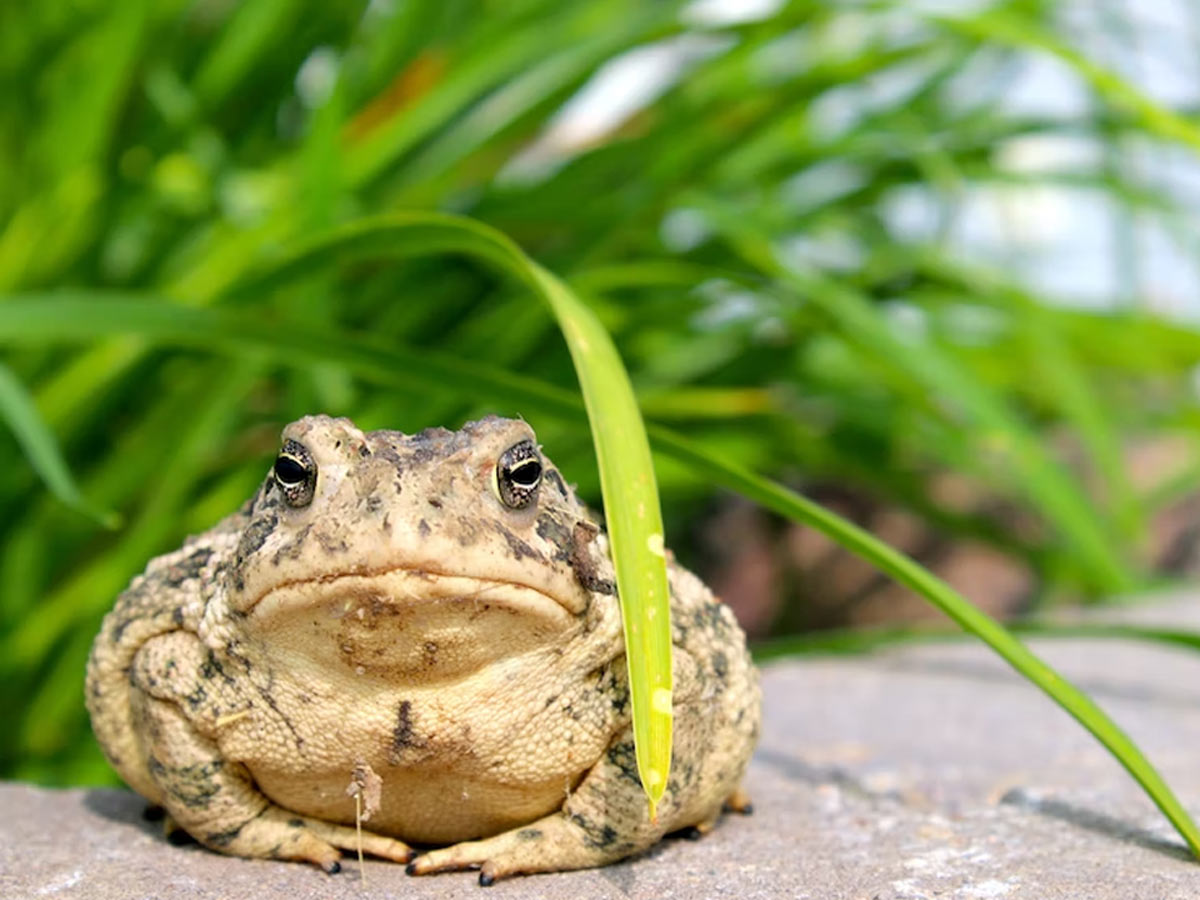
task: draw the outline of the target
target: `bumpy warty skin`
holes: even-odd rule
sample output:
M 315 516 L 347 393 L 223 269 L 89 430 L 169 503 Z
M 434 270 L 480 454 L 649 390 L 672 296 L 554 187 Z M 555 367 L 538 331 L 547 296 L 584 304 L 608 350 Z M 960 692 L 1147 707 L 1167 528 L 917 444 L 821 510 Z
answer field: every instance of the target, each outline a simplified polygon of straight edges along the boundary
M 367 802 L 363 850 L 405 862 L 415 856 L 407 843 L 452 845 L 415 858 L 410 873 L 481 867 L 483 884 L 508 874 L 598 866 L 644 849 L 674 829 L 711 826 L 724 804 L 745 805 L 737 789 L 757 736 L 761 711 L 757 677 L 734 617 L 696 577 L 671 561 L 675 733 L 672 768 L 657 822 L 650 822 L 635 763 L 620 613 L 605 536 L 550 462 L 537 452 L 534 434 L 524 422 L 489 417 L 454 432 L 434 428 L 411 436 L 389 431 L 362 432 L 347 420 L 314 415 L 286 427 L 282 451 L 289 456 L 240 510 L 170 554 L 154 559 L 118 599 L 94 643 L 87 674 L 87 704 L 99 744 L 125 781 L 203 844 L 230 854 L 307 860 L 335 872 L 340 849 L 356 847 L 354 785 L 377 779 L 378 799 Z M 507 462 L 523 455 L 537 460 L 514 479 L 542 473 L 530 496 L 513 506 Z M 301 462 L 310 480 L 292 484 Z

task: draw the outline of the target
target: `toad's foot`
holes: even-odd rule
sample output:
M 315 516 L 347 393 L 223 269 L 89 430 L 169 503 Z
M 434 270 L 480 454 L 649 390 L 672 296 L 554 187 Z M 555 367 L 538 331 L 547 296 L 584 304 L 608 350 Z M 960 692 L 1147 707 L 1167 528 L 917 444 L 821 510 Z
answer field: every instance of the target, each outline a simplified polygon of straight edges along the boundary
M 479 884 L 487 886 L 502 878 L 513 875 L 569 870 L 599 866 L 621 858 L 642 848 L 629 842 L 619 841 L 611 828 L 603 829 L 599 835 L 594 835 L 586 822 L 575 821 L 562 813 L 555 813 L 520 829 L 514 829 L 484 840 L 461 843 L 422 854 L 407 866 L 407 873 L 414 875 L 480 868 Z
M 483 840 L 462 843 L 420 855 L 408 867 L 409 874 L 419 875 L 445 871 L 479 868 L 482 886 L 511 875 L 571 870 L 601 866 L 645 850 L 659 841 L 665 833 L 699 825 L 709 826 L 720 813 L 721 801 L 730 790 L 704 790 L 702 768 L 677 760 L 658 808 L 658 821 L 650 822 L 646 798 L 635 769 L 632 730 L 626 727 L 559 810 L 532 823 Z M 688 724 L 700 721 L 695 717 L 677 716 L 677 740 Z
M 415 855 L 405 843 L 365 831 L 359 836 L 355 828 L 299 816 L 271 803 L 260 793 L 243 766 L 221 760 L 213 743 L 195 731 L 177 705 L 136 692 L 140 714 L 145 717 L 150 735 L 148 769 L 161 792 L 170 823 L 187 832 L 204 845 L 229 855 L 307 861 L 332 874 L 340 870 L 340 851 L 361 849 L 366 854 L 406 863 Z

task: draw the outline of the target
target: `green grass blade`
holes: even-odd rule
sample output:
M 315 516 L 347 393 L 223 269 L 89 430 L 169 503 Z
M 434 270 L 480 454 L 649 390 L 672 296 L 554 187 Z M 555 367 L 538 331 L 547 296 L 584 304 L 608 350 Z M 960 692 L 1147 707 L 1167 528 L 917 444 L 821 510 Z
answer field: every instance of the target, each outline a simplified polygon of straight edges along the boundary
M 1142 787 L 1177 830 L 1196 857 L 1200 858 L 1200 830 L 1158 772 L 1133 742 L 1088 696 L 1058 674 L 999 624 L 918 563 L 880 541 L 861 528 L 780 485 L 760 477 L 734 463 L 717 458 L 676 435 L 661 429 L 650 430 L 656 448 L 668 450 L 677 458 L 689 463 L 694 469 L 794 521 L 804 523 L 824 533 L 892 578 L 919 593 L 966 631 L 982 640 L 1024 677 L 1033 683 L 1098 739 Z
M 567 419 L 584 420 L 583 407 L 575 394 L 543 382 L 437 352 L 382 344 L 363 338 L 268 320 L 262 316 L 221 309 L 177 306 L 167 300 L 126 292 L 80 290 L 8 295 L 0 301 L 0 344 L 43 344 L 49 342 L 89 342 L 103 336 L 134 335 L 172 345 L 233 354 L 260 354 L 276 364 L 304 367 L 320 364 L 334 365 L 374 383 L 402 389 L 434 389 L 532 407 Z
M 756 661 L 805 654 L 821 654 L 844 655 L 868 652 L 887 647 L 913 643 L 960 641 L 970 636 L 963 631 L 937 626 L 901 625 L 817 631 L 766 640 L 753 646 Z M 1137 641 L 1164 645 L 1200 653 L 1200 631 L 1109 623 L 1061 623 L 1034 621 L 1019 621 L 1007 623 L 1009 631 L 1017 634 L 1056 639 L 1091 639 Z
M 114 513 L 96 508 L 86 500 L 72 477 L 68 467 L 60 452 L 56 439 L 42 420 L 30 395 L 8 366 L 0 364 L 0 417 L 4 418 L 33 468 L 53 494 L 66 504 L 86 514 L 108 528 L 115 528 L 120 520 Z
M 932 396 L 951 400 L 959 414 L 1003 443 L 1020 487 L 1071 544 L 1111 594 L 1136 586 L 1136 575 L 1121 557 L 1120 548 L 1098 520 L 1094 510 L 1076 481 L 1049 456 L 1038 437 L 1018 417 L 1003 398 L 928 340 L 913 344 L 896 334 L 869 299 L 813 269 L 783 265 L 763 237 L 736 223 L 728 222 L 729 236 L 748 259 L 827 313 L 846 335 L 907 378 L 929 390 Z
M 671 758 L 672 722 L 671 649 L 669 595 L 665 565 L 664 532 L 654 471 L 645 429 L 629 379 L 612 340 L 592 312 L 553 275 L 536 266 L 532 269 L 561 326 L 574 362 L 591 423 L 622 608 L 639 774 L 649 799 L 651 820 L 665 789 Z
M 992 43 L 1049 53 L 1075 70 L 1108 103 L 1132 116 L 1144 131 L 1164 139 L 1181 143 L 1200 153 L 1200 128 L 1184 117 L 1163 106 L 1129 82 L 1090 59 L 1032 21 L 1017 17 L 1008 12 L 994 10 L 972 18 L 955 18 L 944 16 L 929 16 L 930 21 L 947 29 Z

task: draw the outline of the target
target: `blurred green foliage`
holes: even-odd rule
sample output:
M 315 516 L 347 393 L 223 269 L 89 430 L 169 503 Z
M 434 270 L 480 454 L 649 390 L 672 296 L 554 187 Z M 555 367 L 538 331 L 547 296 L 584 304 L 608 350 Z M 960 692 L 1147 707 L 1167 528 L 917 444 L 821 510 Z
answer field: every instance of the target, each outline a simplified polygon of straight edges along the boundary
M 1073 188 L 1100 194 L 1130 221 L 1155 219 L 1189 248 L 1196 242 L 1186 203 L 1129 162 L 1144 146 L 1200 146 L 1191 121 L 1159 106 L 1081 51 L 1049 2 L 1013 0 L 952 18 L 922 17 L 910 3 L 786 3 L 762 20 L 719 24 L 682 3 L 414 0 L 321 4 L 287 0 L 52 0 L 0 4 L 0 309 L 59 292 L 86 303 L 116 296 L 185 308 L 219 308 L 265 332 L 318 334 L 341 349 L 392 347 L 407 364 L 447 373 L 441 392 L 396 370 L 393 388 L 363 381 L 337 362 L 261 353 L 230 332 L 181 347 L 131 335 L 82 340 L 70 321 L 30 339 L 0 324 L 6 413 L 35 410 L 60 445 L 89 505 L 124 517 L 111 531 L 52 497 L 14 439 L 0 434 L 8 464 L 0 472 L 0 712 L 10 724 L 0 745 L 0 775 L 60 783 L 111 778 L 89 736 L 80 693 L 84 657 L 102 614 L 146 560 L 236 508 L 262 478 L 282 423 L 310 411 L 349 415 L 362 426 L 415 430 L 492 411 L 529 418 L 549 453 L 591 499 L 599 495 L 589 434 L 546 406 L 485 404 L 470 391 L 472 366 L 482 363 L 574 389 L 570 357 L 543 306 L 482 267 L 454 258 L 354 262 L 259 296 L 227 291 L 297 242 L 367 214 L 415 208 L 466 213 L 502 230 L 589 300 L 617 341 L 648 415 L 754 470 L 797 484 L 841 483 L 910 509 L 946 533 L 987 543 L 1037 571 L 1051 589 L 1096 598 L 1144 585 L 1155 577 L 1148 548 L 1154 510 L 1196 488 L 1200 467 L 1147 492 L 1128 476 L 1127 441 L 1193 431 L 1198 414 L 1190 375 L 1200 356 L 1195 330 L 1154 317 L 1136 279 L 1120 282 L 1103 313 L 1046 301 L 1014 265 L 990 267 L 951 240 L 973 192 Z M 1031 115 L 1003 103 L 1025 59 L 1057 58 L 1092 100 L 1082 115 Z M 676 543 L 712 496 L 712 485 L 679 462 L 659 461 L 668 535 Z M 641 102 L 605 125 L 601 109 L 568 104 L 630 54 L 644 62 Z M 1057 136 L 1092 140 L 1105 151 L 1090 165 L 1031 171 L 1006 163 L 1022 141 Z M 931 479 L 951 471 L 983 499 L 964 509 L 936 499 Z M 932 227 L 910 228 L 893 213 L 916 197 Z

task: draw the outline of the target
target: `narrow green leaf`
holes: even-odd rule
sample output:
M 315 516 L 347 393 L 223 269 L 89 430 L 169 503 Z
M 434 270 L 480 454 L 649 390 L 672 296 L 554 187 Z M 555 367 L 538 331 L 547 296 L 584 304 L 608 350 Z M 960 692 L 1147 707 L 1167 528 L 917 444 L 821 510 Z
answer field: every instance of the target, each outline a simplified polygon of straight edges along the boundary
M 719 210 L 728 239 L 751 263 L 824 311 L 851 340 L 876 354 L 880 361 L 940 399 L 951 401 L 959 414 L 990 435 L 995 443 L 1004 448 L 1021 489 L 1070 543 L 1110 593 L 1127 590 L 1137 582 L 1077 482 L 1048 455 L 1039 438 L 1020 420 L 1007 401 L 929 341 L 911 342 L 896 334 L 881 312 L 863 295 L 804 264 L 783 265 L 768 239 Z
M 1134 743 L 1087 695 L 1065 679 L 1029 650 L 1007 630 L 919 564 L 857 526 L 784 487 L 760 477 L 734 463 L 715 457 L 666 430 L 651 428 L 650 433 L 655 446 L 690 464 L 696 471 L 791 519 L 814 527 L 900 583 L 916 591 L 968 632 L 981 639 L 1008 663 L 1051 698 L 1098 739 L 1144 789 L 1187 843 L 1194 855 L 1200 858 L 1200 831 L 1161 776 Z
M 120 518 L 114 513 L 96 508 L 85 499 L 76 484 L 60 452 L 56 439 L 43 422 L 30 395 L 8 367 L 0 363 L 0 415 L 5 419 L 32 466 L 49 489 L 64 503 L 84 513 L 106 527 L 116 528 Z
M 1017 17 L 1008 12 L 991 10 L 981 15 L 969 18 L 955 18 L 947 16 L 928 16 L 930 21 L 947 29 L 991 42 L 1049 53 L 1067 64 L 1089 83 L 1105 101 L 1133 116 L 1146 131 L 1168 140 L 1178 142 L 1200 152 L 1200 128 L 1182 116 L 1158 103 L 1134 85 L 1090 59 L 1032 21 Z
M 900 625 L 818 631 L 765 640 L 753 646 L 755 659 L 760 660 L 805 654 L 852 654 L 869 652 L 880 648 L 912 643 L 960 641 L 971 636 L 968 632 L 939 626 Z M 1099 622 L 1074 624 L 1036 621 L 1018 621 L 1007 623 L 1008 630 L 1016 634 L 1055 639 L 1078 639 L 1121 640 L 1145 642 L 1200 652 L 1200 631 Z
M 648 440 L 629 379 L 610 336 L 588 308 L 554 276 L 537 266 L 532 269 L 545 297 L 554 310 L 568 344 L 584 396 L 593 435 L 622 608 L 638 770 L 649 799 L 651 820 L 656 820 L 655 808 L 665 789 L 671 759 L 672 731 L 671 647 L 669 593 L 665 564 L 664 530 Z

